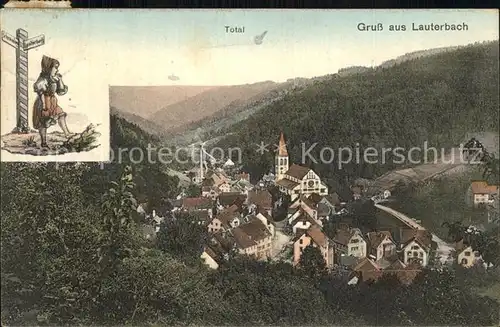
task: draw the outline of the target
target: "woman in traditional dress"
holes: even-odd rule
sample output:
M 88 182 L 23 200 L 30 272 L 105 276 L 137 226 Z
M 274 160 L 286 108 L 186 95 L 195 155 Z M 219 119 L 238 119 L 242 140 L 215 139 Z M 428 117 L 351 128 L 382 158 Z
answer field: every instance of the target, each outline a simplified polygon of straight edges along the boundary
M 34 128 L 38 129 L 40 134 L 42 147 L 47 147 L 46 138 L 47 128 L 58 123 L 67 138 L 72 135 L 69 131 L 66 122 L 66 114 L 58 104 L 56 94 L 60 96 L 65 95 L 69 88 L 63 83 L 62 78 L 58 71 L 60 61 L 43 55 L 41 62 L 41 72 L 37 80 L 34 85 L 34 90 L 38 96 L 35 101 L 33 113 L 33 122 Z

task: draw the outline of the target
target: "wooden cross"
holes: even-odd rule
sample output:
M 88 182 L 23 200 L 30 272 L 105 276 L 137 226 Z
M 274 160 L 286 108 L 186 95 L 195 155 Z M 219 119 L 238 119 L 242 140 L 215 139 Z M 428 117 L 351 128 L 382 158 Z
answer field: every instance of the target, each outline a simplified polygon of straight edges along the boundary
M 28 123 L 28 51 L 45 44 L 45 35 L 41 35 L 28 39 L 28 31 L 21 29 L 17 29 L 16 38 L 2 30 L 2 40 L 16 49 L 16 112 L 17 124 L 13 131 L 16 133 L 29 133 L 30 129 Z

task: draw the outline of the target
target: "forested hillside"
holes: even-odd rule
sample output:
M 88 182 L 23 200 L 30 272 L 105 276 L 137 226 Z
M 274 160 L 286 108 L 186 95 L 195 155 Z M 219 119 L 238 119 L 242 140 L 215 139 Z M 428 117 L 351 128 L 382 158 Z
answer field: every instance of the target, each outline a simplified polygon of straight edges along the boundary
M 110 107 L 110 114 L 114 116 L 122 118 L 127 121 L 138 126 L 143 130 L 149 132 L 147 133 L 160 137 L 165 135 L 165 129 L 161 126 L 148 119 L 138 115 L 117 109 L 114 107 Z
M 498 303 L 489 298 L 476 296 L 470 289 L 469 280 L 481 280 L 482 276 L 474 272 L 461 277 L 452 270 L 422 272 L 410 286 L 401 285 L 398 278 L 388 275 L 376 283 L 353 286 L 347 285 L 347 276 L 341 272 L 329 276 L 315 257 L 310 257 L 311 264 L 303 264 L 301 269 L 294 269 L 290 264 L 281 262 L 257 262 L 237 257 L 225 262 L 215 271 L 203 266 L 199 258 L 199 244 L 207 230 L 201 226 L 191 224 L 190 219 L 170 221 L 160 229 L 157 244 L 148 243 L 141 233 L 141 222 L 134 211 L 137 200 L 134 196 L 136 173 L 127 167 L 118 170 L 117 178 L 91 188 L 83 187 L 94 164 L 82 163 L 1 163 L 0 168 L 2 186 L 1 217 L 2 221 L 1 238 L 1 323 L 6 326 L 115 325 L 147 326 L 188 325 L 262 325 L 395 325 L 462 325 L 489 326 L 498 322 Z M 149 176 L 148 183 L 155 183 Z
M 140 127 L 117 116 L 111 115 L 110 119 L 112 158 L 112 163 L 98 164 L 94 164 L 89 167 L 89 171 L 85 172 L 86 179 L 83 180 L 83 188 L 89 191 L 87 195 L 91 197 L 95 195 L 99 197 L 101 192 L 109 182 L 117 178 L 125 165 L 131 165 L 133 170 L 136 186 L 134 190 L 134 196 L 141 202 L 147 202 L 151 208 L 155 208 L 158 210 L 163 206 L 164 200 L 174 197 L 178 194 L 178 178 L 170 176 L 165 172 L 166 167 L 158 162 L 155 151 L 150 150 L 152 160 L 148 160 L 148 143 L 151 149 L 159 146 L 158 138 L 144 131 Z M 143 156 L 141 161 L 141 152 Z
M 366 147 L 385 148 L 403 147 L 408 150 L 412 147 L 423 147 L 424 140 L 431 146 L 448 148 L 459 144 L 468 131 L 498 131 L 499 86 L 498 45 L 498 41 L 473 45 L 421 58 L 413 59 L 388 68 L 379 68 L 363 73 L 320 81 L 300 92 L 290 93 L 281 100 L 271 104 L 249 118 L 225 130 L 221 134 L 235 133 L 218 144 L 223 147 L 241 147 L 244 151 L 243 161 L 255 178 L 270 169 L 273 163 L 273 153 L 269 152 L 262 156 L 254 151 L 259 142 L 277 143 L 280 131 L 285 133 L 292 162 L 301 162 L 302 141 L 307 149 L 317 141 L 316 151 L 311 151 L 315 158 L 319 158 L 319 151 L 324 145 L 336 149 L 343 147 L 354 147 L 359 142 L 361 151 Z M 347 183 L 349 179 L 361 176 L 371 178 L 395 167 L 388 153 L 386 164 L 356 164 L 344 165 L 340 171 L 337 167 L 337 158 L 330 165 L 308 163 L 327 179 L 328 184 Z

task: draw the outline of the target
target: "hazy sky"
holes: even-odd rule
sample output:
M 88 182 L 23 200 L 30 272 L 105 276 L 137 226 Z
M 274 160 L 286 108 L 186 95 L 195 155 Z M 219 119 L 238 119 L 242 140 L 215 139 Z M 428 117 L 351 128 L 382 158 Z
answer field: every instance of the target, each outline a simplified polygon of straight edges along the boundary
M 33 36 L 43 33 L 46 37 L 46 45 L 30 51 L 30 79 L 37 78 L 40 57 L 44 54 L 60 59 L 62 72 L 71 80 L 86 79 L 86 83 L 120 85 L 219 85 L 251 83 L 266 80 L 282 81 L 294 77 L 310 77 L 334 73 L 340 68 L 353 65 L 372 65 L 412 51 L 437 47 L 466 44 L 477 41 L 498 39 L 498 12 L 494 10 L 390 10 L 331 10 L 136 10 L 25 10 L 5 9 L 2 13 L 2 29 L 14 36 L 16 28 L 24 28 Z M 468 31 L 450 31 L 410 32 L 412 23 L 460 24 L 464 22 L 470 27 Z M 15 67 L 14 50 L 2 42 L 2 69 L 13 71 Z M 385 30 L 377 32 L 357 30 L 358 23 L 373 24 L 382 23 Z M 225 25 L 245 27 L 245 34 L 226 34 Z M 407 24 L 407 32 L 388 32 L 388 24 Z M 263 45 L 253 45 L 253 36 L 268 30 Z M 168 80 L 170 74 L 178 75 L 179 81 Z

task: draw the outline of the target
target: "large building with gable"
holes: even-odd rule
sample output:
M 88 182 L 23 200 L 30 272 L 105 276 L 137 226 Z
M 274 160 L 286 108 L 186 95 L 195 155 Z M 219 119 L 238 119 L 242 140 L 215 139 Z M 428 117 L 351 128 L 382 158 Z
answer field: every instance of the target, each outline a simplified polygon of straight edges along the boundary
M 302 194 L 308 196 L 314 193 L 321 195 L 328 195 L 328 187 L 322 182 L 320 177 L 311 169 L 307 167 L 295 164 L 289 166 L 290 162 L 283 133 L 281 133 L 279 143 L 278 150 L 275 157 L 275 173 L 276 179 L 275 181 L 281 192 L 285 193 L 291 196 L 292 202 Z

